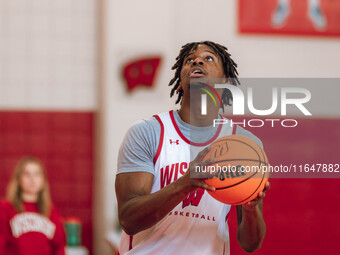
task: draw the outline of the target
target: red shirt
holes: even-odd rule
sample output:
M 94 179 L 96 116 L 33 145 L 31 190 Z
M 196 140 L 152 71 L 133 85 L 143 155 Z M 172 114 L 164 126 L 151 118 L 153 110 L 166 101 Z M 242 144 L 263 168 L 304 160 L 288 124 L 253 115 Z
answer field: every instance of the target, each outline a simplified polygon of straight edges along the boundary
M 52 208 L 50 217 L 48 218 L 39 213 L 36 203 L 24 203 L 24 213 L 18 213 L 10 203 L 5 201 L 0 203 L 0 255 L 65 255 L 65 235 L 60 216 L 54 208 Z

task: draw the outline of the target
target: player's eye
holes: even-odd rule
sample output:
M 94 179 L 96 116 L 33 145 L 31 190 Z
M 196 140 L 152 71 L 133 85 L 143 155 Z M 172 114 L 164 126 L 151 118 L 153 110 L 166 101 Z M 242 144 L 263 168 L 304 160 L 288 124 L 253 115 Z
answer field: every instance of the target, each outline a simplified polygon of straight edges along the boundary
M 213 57 L 209 56 L 205 57 L 205 60 L 211 62 L 209 61 L 214 61 Z
M 186 61 L 186 63 L 192 63 L 194 60 L 192 58 L 188 58 Z

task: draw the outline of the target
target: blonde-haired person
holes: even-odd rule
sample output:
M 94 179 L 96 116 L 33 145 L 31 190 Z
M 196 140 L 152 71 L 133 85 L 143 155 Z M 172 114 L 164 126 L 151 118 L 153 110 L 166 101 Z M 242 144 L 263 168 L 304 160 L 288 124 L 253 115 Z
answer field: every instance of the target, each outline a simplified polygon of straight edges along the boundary
M 52 205 L 47 177 L 45 168 L 41 161 L 32 157 L 24 157 L 18 162 L 8 186 L 7 191 L 7 200 L 0 203 L 0 255 L 65 255 L 65 235 L 60 216 Z

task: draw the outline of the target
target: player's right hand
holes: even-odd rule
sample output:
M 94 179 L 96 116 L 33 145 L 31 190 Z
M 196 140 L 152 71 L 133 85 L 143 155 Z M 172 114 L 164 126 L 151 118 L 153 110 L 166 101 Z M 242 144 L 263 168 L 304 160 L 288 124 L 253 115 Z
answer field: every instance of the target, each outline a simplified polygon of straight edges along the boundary
M 193 192 L 199 188 L 202 188 L 207 190 L 214 191 L 215 187 L 210 186 L 204 182 L 205 177 L 206 178 L 211 178 L 212 174 L 208 172 L 204 172 L 199 173 L 199 178 L 193 177 L 191 175 L 195 170 L 196 172 L 196 167 L 203 167 L 208 166 L 215 162 L 217 160 L 214 158 L 210 158 L 206 160 L 204 160 L 204 158 L 209 151 L 211 150 L 211 146 L 208 146 L 197 155 L 195 159 L 191 162 L 189 167 L 186 172 L 182 177 L 184 182 L 184 185 L 188 192 L 189 193 Z

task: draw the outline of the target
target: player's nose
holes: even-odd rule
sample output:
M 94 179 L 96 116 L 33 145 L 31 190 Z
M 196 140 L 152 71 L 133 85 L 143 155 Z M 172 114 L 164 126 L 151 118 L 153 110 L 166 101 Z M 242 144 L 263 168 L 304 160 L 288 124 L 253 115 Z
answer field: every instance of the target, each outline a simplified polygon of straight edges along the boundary
M 195 65 L 193 66 L 198 65 L 203 65 L 203 61 L 200 57 L 196 57 L 192 63 L 192 65 Z

